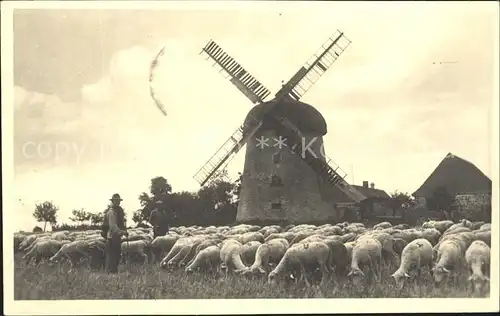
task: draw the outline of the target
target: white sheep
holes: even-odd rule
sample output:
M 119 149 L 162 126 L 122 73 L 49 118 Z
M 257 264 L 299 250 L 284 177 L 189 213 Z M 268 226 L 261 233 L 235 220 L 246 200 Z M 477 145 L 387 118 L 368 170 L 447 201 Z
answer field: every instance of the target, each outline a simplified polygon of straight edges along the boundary
M 463 246 L 460 239 L 451 238 L 441 242 L 437 249 L 436 260 L 436 264 L 432 269 L 435 282 L 436 286 L 440 285 L 449 278 L 451 271 L 455 271 L 459 270 L 462 265 L 463 261 Z
M 89 257 L 89 242 L 77 240 L 63 244 L 59 251 L 48 260 L 53 263 L 58 262 L 62 259 L 66 258 L 70 260 L 71 265 L 71 269 L 75 267 L 80 259 Z
M 419 278 L 421 274 L 421 267 L 427 266 L 430 272 L 432 268 L 432 244 L 428 240 L 424 239 L 416 239 L 408 244 L 403 250 L 401 257 L 401 263 L 399 268 L 392 275 L 397 285 L 401 288 L 405 285 L 405 279 L 410 278 L 409 272 L 413 267 L 417 272 Z
M 130 260 L 130 256 L 133 255 L 137 255 L 143 258 L 143 264 L 146 264 L 148 261 L 148 257 L 147 253 L 150 253 L 151 245 L 151 243 L 147 240 L 135 240 L 133 241 L 125 241 L 121 243 L 121 254 L 123 258 L 127 258 L 127 260 Z
M 269 268 L 269 264 L 272 263 L 278 264 L 283 257 L 289 247 L 289 243 L 286 239 L 282 238 L 276 238 L 278 239 L 273 239 L 259 246 L 257 250 L 255 255 L 255 259 L 253 263 L 250 267 L 242 269 L 236 270 L 236 272 L 240 272 L 244 274 L 260 272 L 259 273 L 263 274 L 267 273 Z
M 241 247 L 244 246 L 238 241 L 233 239 L 229 239 L 222 242 L 221 245 L 220 255 L 221 263 L 221 268 L 226 270 L 226 274 L 231 271 L 236 270 L 244 269 L 247 267 L 243 263 L 240 256 Z
M 372 275 L 380 279 L 380 272 L 382 256 L 382 246 L 380 242 L 373 238 L 363 238 L 358 240 L 357 240 L 352 250 L 351 269 L 347 276 L 352 278 L 354 284 L 359 285 L 365 277 L 363 270 L 367 268 L 371 270 Z
M 213 245 L 208 247 L 201 250 L 185 269 L 185 272 L 188 273 L 192 272 L 197 269 L 202 268 L 208 268 L 213 271 L 217 271 L 220 263 L 220 249 L 217 245 Z
M 373 226 L 374 231 L 375 230 L 379 230 L 388 228 L 392 227 L 392 224 L 389 222 L 383 222 L 379 223 Z
M 59 251 L 59 250 L 64 244 L 70 241 L 62 241 L 50 239 L 46 239 L 37 243 L 23 256 L 23 260 L 26 259 L 26 264 L 29 264 L 32 258 L 35 258 L 35 264 L 38 265 L 42 259 L 49 259 Z
M 469 280 L 471 283 L 476 294 L 482 294 L 483 291 L 486 284 L 489 283 L 490 263 L 490 248 L 484 241 L 476 240 L 469 246 L 465 254 L 465 259 L 470 272 Z
M 319 269 L 322 275 L 321 283 L 326 282 L 329 270 L 328 271 L 328 266 L 330 266 L 331 254 L 330 248 L 324 242 L 309 242 L 311 243 L 296 244 L 287 249 L 287 250 L 283 257 L 275 269 L 270 272 L 268 276 L 268 283 L 273 283 L 277 276 L 285 275 L 293 267 L 298 267 L 300 270 L 300 280 L 304 280 L 307 286 L 311 285 L 308 281 L 306 267 L 315 266 L 319 266 Z

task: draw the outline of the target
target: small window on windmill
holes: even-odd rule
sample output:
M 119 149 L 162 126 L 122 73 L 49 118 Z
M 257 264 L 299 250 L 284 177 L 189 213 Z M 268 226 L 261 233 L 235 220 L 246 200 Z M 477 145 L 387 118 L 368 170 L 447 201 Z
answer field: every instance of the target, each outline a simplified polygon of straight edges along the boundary
M 271 178 L 270 186 L 273 187 L 278 187 L 283 186 L 282 180 L 279 176 L 275 175 L 274 174 Z
M 274 153 L 272 157 L 274 165 L 275 164 L 277 164 L 281 162 L 282 158 L 281 153 L 279 152 L 275 153 Z
M 282 208 L 282 203 L 280 202 L 272 202 L 271 205 L 271 209 L 277 210 L 281 210 Z

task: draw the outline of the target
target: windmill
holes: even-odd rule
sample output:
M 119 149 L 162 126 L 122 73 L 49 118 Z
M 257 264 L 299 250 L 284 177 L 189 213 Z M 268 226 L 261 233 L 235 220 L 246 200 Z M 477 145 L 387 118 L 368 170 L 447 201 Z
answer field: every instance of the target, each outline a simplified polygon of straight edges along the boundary
M 213 65 L 255 105 L 248 114 L 244 122 L 223 144 L 215 153 L 196 173 L 193 178 L 203 187 L 219 169 L 223 169 L 246 143 L 247 147 L 237 219 L 241 222 L 269 220 L 299 222 L 331 218 L 332 204 L 324 201 L 324 190 L 336 188 L 358 204 L 366 197 L 345 181 L 347 175 L 329 158 L 323 154 L 318 154 L 318 149 L 323 146 L 321 136 L 326 134 L 326 123 L 320 113 L 310 105 L 300 102 L 300 99 L 348 47 L 351 41 L 346 38 L 343 33 L 337 30 L 303 66 L 281 88 L 269 102 L 264 100 L 272 93 L 256 79 L 211 39 L 199 53 L 214 61 Z M 274 147 L 261 145 L 265 139 L 286 140 L 286 145 L 281 146 L 277 152 Z M 305 151 L 305 144 L 310 144 L 312 140 L 317 140 L 314 151 L 310 146 Z

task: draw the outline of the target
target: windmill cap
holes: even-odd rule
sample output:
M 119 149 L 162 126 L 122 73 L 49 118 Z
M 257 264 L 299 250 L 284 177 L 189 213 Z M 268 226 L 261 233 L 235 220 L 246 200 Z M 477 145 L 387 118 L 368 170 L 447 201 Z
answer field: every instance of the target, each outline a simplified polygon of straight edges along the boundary
M 121 201 L 124 199 L 121 199 L 120 195 L 116 193 L 114 194 L 113 194 L 111 199 L 109 200 L 117 200 Z

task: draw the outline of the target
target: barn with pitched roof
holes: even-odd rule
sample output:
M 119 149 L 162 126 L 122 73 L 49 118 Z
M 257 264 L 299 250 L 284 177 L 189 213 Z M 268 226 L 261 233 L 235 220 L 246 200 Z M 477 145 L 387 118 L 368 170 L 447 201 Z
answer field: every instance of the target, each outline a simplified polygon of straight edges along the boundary
M 444 188 L 449 195 L 455 198 L 455 209 L 463 215 L 468 212 L 479 211 L 482 213 L 487 212 L 491 212 L 491 204 L 492 182 L 487 176 L 472 163 L 449 152 L 446 156 L 418 189 L 413 194 L 419 206 L 432 211 L 438 211 L 434 194 L 438 188 Z

